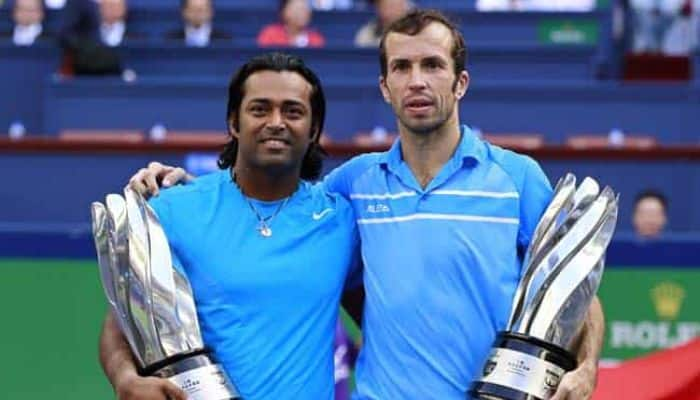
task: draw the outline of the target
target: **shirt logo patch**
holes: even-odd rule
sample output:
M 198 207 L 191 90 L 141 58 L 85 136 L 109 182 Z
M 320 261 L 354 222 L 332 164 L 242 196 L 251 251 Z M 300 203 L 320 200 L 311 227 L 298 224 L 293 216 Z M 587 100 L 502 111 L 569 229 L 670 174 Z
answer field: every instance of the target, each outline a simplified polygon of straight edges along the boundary
M 319 220 L 332 211 L 332 209 L 331 208 L 327 208 L 318 213 L 314 212 L 312 215 L 313 220 Z
M 367 212 L 370 213 L 377 213 L 390 212 L 390 208 L 385 204 L 377 203 L 379 204 L 371 204 L 367 206 Z

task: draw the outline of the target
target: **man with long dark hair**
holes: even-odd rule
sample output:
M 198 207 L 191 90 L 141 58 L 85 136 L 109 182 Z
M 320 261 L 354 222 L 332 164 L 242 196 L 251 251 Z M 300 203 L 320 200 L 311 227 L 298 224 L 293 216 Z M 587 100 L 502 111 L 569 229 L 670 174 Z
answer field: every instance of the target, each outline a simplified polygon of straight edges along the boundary
M 321 168 L 321 148 L 318 142 L 324 124 L 325 100 L 319 79 L 298 57 L 280 54 L 269 54 L 251 59 L 237 73 L 230 83 L 227 117 L 230 140 L 219 160 L 220 171 L 198 179 L 193 184 L 164 191 L 150 202 L 157 213 L 174 254 L 181 261 L 192 286 L 204 343 L 211 348 L 245 399 L 334 399 L 334 366 L 333 343 L 341 293 L 352 265 L 359 241 L 350 204 L 338 195 L 327 195 L 322 187 L 312 185 L 306 180 L 318 178 Z M 185 399 L 183 392 L 165 379 L 139 377 L 129 349 L 112 316 L 108 314 L 101 337 L 100 360 L 120 399 Z

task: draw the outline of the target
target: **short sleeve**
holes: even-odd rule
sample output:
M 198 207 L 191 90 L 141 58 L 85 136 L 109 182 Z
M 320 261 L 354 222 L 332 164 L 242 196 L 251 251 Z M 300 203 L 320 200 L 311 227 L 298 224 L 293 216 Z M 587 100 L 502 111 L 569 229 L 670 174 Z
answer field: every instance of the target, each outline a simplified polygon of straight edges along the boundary
M 350 186 L 348 176 L 349 166 L 349 162 L 337 167 L 324 177 L 322 184 L 328 193 L 336 193 L 349 200 Z
M 324 177 L 322 183 L 326 192 L 339 194 L 349 200 L 353 183 L 358 177 L 366 172 L 369 166 L 376 162 L 379 153 L 368 153 L 353 158 L 337 167 Z
M 161 196 L 151 198 L 148 203 L 155 212 L 168 241 L 174 268 L 178 269 L 181 273 L 186 273 L 178 254 L 178 245 L 179 241 L 177 233 L 174 227 L 174 222 L 172 218 L 171 204 L 161 193 Z
M 520 254 L 524 254 L 528 247 L 537 225 L 541 217 L 552 198 L 552 187 L 547 177 L 537 162 L 528 157 L 525 157 L 525 165 L 523 177 L 519 190 L 520 200 L 520 226 L 518 234 L 518 249 Z

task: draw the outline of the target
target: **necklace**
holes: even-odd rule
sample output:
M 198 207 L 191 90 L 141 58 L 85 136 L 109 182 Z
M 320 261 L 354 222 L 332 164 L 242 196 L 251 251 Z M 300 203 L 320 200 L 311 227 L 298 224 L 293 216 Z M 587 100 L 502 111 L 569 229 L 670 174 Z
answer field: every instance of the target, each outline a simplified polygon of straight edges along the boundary
M 256 229 L 260 235 L 266 238 L 271 237 L 273 233 L 270 225 L 272 221 L 279 213 L 286 204 L 290 197 L 285 198 L 280 204 L 274 212 L 274 213 L 266 217 L 262 217 L 259 212 L 250 200 L 245 195 L 244 197 L 246 201 L 258 220 L 258 225 Z
M 266 217 L 263 217 L 247 196 L 243 192 L 236 180 L 236 176 L 231 169 L 231 181 L 237 186 L 239 186 L 242 196 L 245 200 L 256 217 L 258 221 L 256 229 L 261 236 L 267 238 L 271 237 L 273 232 L 270 225 L 272 221 L 279 213 L 282 209 L 287 203 L 291 196 L 286 197 L 272 214 Z

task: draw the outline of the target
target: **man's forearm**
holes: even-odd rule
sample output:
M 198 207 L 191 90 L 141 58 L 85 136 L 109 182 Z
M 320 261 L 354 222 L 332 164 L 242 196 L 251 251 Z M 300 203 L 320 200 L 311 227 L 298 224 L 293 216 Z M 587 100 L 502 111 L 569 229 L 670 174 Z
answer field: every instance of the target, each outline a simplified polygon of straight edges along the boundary
M 597 368 L 597 366 L 603 344 L 605 325 L 604 316 L 601 304 L 597 296 L 595 296 L 590 306 L 583 324 L 577 350 L 577 360 L 580 365 L 584 365 L 591 368 Z
M 129 376 L 138 375 L 136 365 L 129 346 L 121 332 L 114 317 L 111 312 L 108 312 L 104 322 L 99 344 L 99 359 L 106 376 L 115 389 L 118 387 L 119 380 Z

